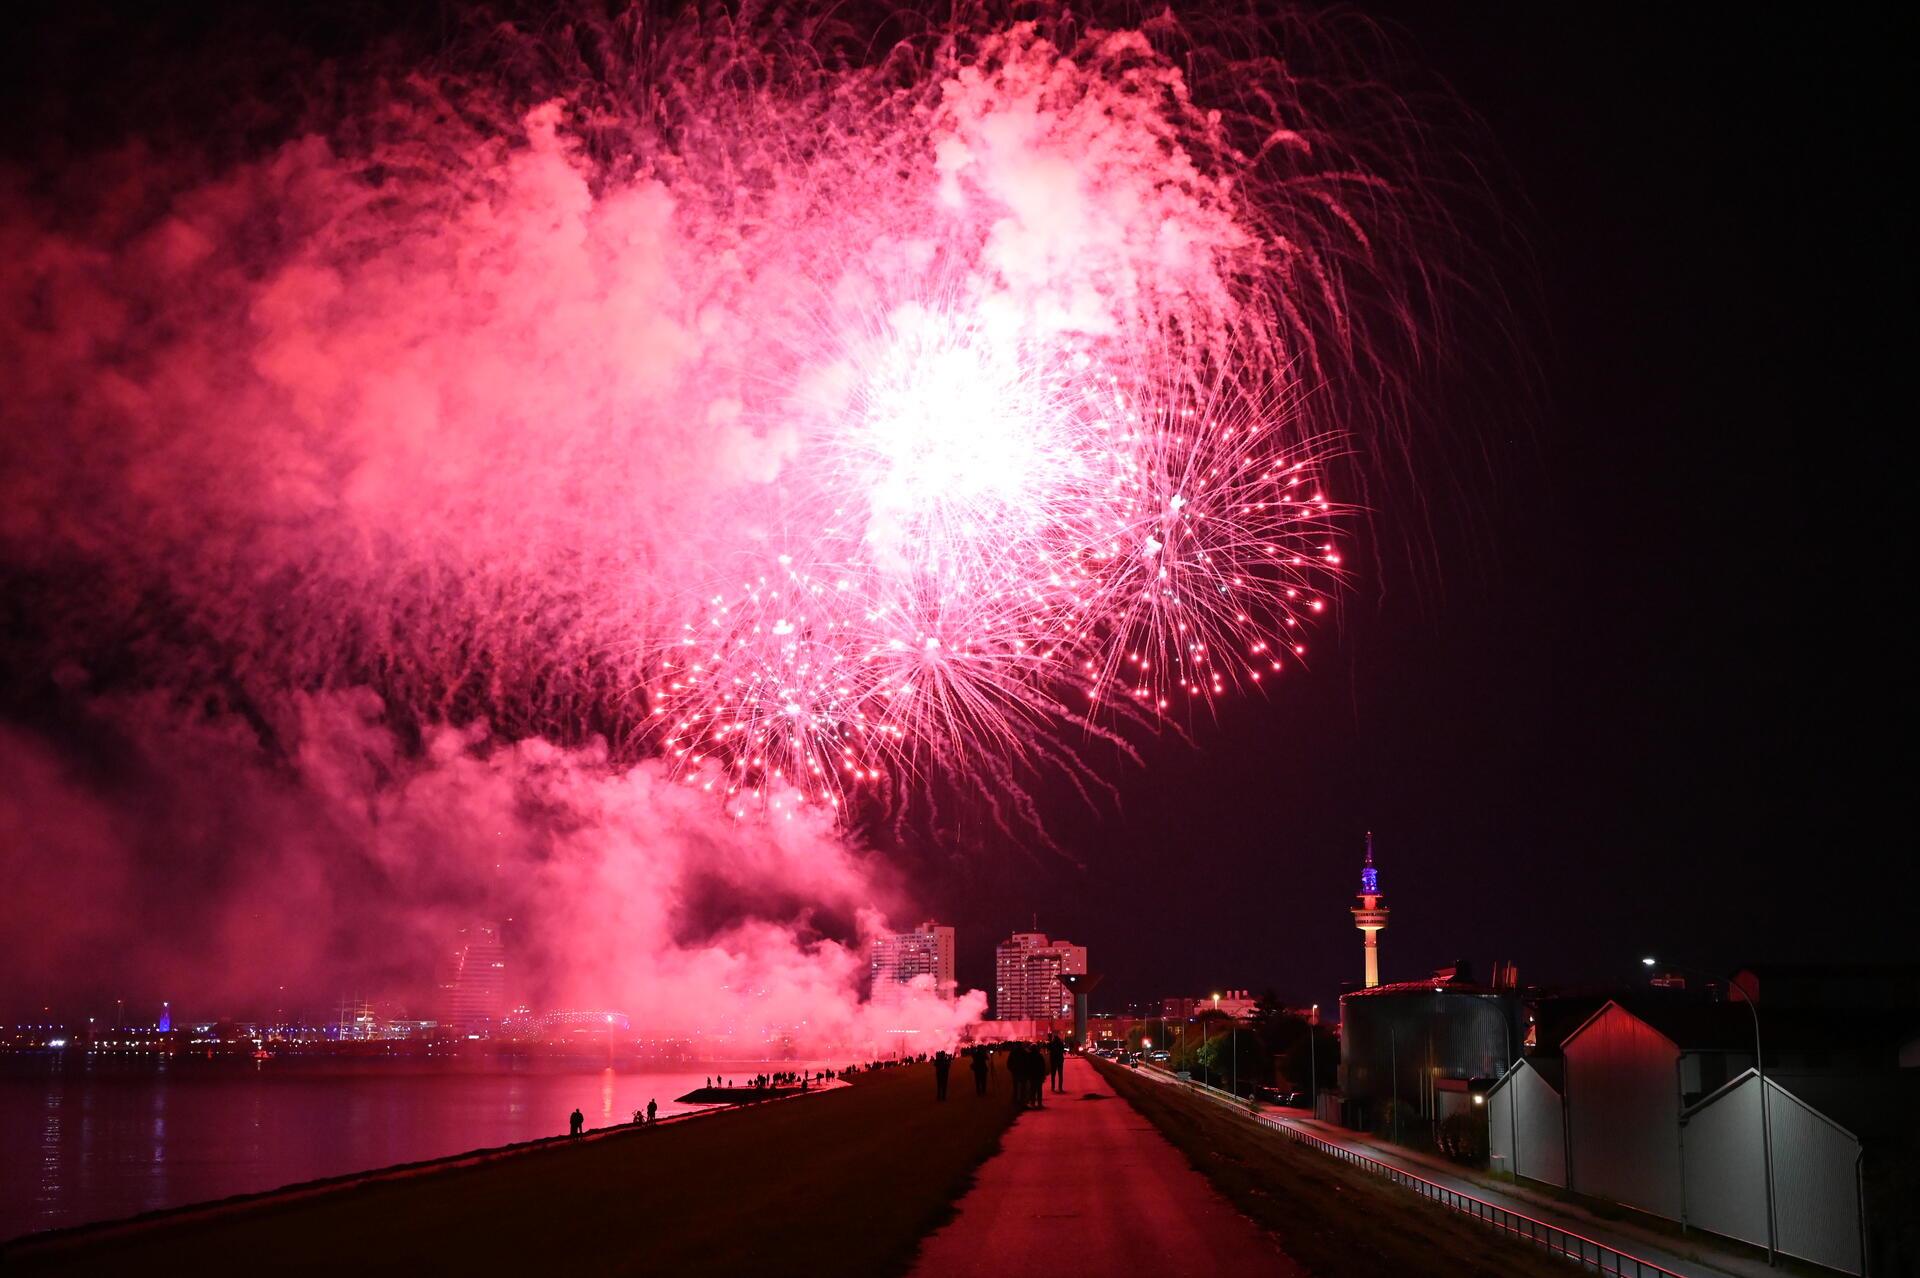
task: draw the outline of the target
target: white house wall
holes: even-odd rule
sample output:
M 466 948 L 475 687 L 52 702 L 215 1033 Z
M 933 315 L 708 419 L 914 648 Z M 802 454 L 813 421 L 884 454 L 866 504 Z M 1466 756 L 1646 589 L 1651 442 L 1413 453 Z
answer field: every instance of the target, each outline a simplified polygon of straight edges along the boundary
M 1723 1092 L 1689 1118 L 1682 1130 L 1685 1158 L 1685 1186 L 1688 1223 L 1715 1233 L 1766 1246 L 1766 1210 L 1762 1144 L 1759 1123 L 1759 1092 L 1750 1075 L 1746 1083 Z
M 1847 1273 L 1861 1272 L 1860 1204 L 1857 1165 L 1859 1146 L 1854 1137 L 1769 1080 L 1771 1130 L 1773 1139 L 1776 1223 L 1780 1251 Z
M 1777 1250 L 1846 1273 L 1861 1273 L 1860 1201 L 1856 1162 L 1860 1147 L 1853 1137 L 1769 1079 Z M 1765 1154 L 1761 1140 L 1758 1081 L 1750 1073 L 1693 1113 L 1684 1127 L 1688 1224 L 1762 1246 L 1766 1245 Z
M 1565 1043 L 1565 1102 L 1568 1107 L 1570 1188 L 1577 1192 L 1609 1199 L 1676 1220 L 1681 1217 L 1683 1184 L 1680 1164 L 1678 1050 L 1670 1041 L 1617 1006 L 1608 1005 Z
M 1496 1157 L 1495 1167 L 1516 1170 L 1520 1176 L 1559 1187 L 1567 1185 L 1562 1098 L 1536 1070 L 1524 1064 L 1510 1074 L 1488 1098 L 1491 1151 Z M 1516 1125 L 1520 1136 L 1516 1159 L 1511 1132 Z

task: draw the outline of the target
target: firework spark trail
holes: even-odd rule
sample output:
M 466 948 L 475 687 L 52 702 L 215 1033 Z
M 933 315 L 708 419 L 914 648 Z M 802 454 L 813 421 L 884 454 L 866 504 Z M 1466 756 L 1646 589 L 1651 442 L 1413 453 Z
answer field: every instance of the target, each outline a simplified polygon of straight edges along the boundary
M 1343 188 L 1383 199 L 1385 182 L 1359 170 L 1288 176 L 1287 185 L 1262 188 L 1252 179 L 1275 146 L 1296 158 L 1313 152 L 1307 133 L 1271 129 L 1258 158 L 1233 153 L 1220 111 L 1195 107 L 1180 71 L 1137 32 L 1094 32 L 1063 50 L 1030 25 L 974 38 L 957 36 L 907 60 L 923 109 L 905 116 L 911 143 L 881 142 L 899 172 L 867 194 L 886 230 L 856 232 L 849 243 L 883 246 L 842 270 L 787 343 L 797 384 L 756 409 L 796 440 L 773 494 L 781 529 L 747 557 L 750 581 L 691 592 L 702 613 L 647 657 L 663 745 L 695 785 L 758 797 L 770 786 L 839 807 L 846 789 L 932 761 L 963 770 L 986 758 L 1025 757 L 1099 724 L 1118 700 L 1149 721 L 1270 676 L 1304 651 L 1299 624 L 1321 610 L 1340 561 L 1330 531 L 1337 508 L 1320 488 L 1326 424 L 1303 408 L 1330 358 L 1317 335 L 1356 344 L 1344 279 L 1371 247 Z M 1291 202 L 1314 214 L 1273 229 Z M 835 168 L 809 148 L 810 179 Z M 852 153 L 865 158 L 876 139 L 852 134 Z
M 0 182 L 0 589 L 13 621 L 0 666 L 6 708 L 55 703 L 67 735 L 0 720 L 0 758 L 27 782 L 0 795 L 0 872 L 25 889 L 0 901 L 34 989 L 88 974 L 270 998 L 274 971 L 307 990 L 406 989 L 465 920 L 514 918 L 533 992 L 559 1006 L 615 1005 L 670 1026 L 723 1023 L 874 1043 L 901 1024 L 857 1003 L 858 938 L 910 904 L 848 829 L 921 802 L 1045 838 L 1044 795 L 1112 796 L 1110 769 L 1147 731 L 1189 732 L 1227 696 L 1289 669 L 1342 573 L 1336 533 L 1403 425 L 1458 235 L 1428 173 L 1428 120 L 1383 86 L 1371 31 L 1263 11 L 1216 24 L 1090 27 L 1062 12 L 1017 24 L 968 7 L 944 26 L 893 13 L 866 27 L 791 6 L 606 14 L 584 5 L 520 24 L 474 9 L 464 37 L 388 48 L 218 99 L 204 137 L 144 138 Z M 927 996 L 909 1023 L 947 1035 L 980 1006 Z
M 928 768 L 999 775 L 1071 759 L 1075 740 L 1203 716 L 1215 698 L 1283 670 L 1339 576 L 1330 457 L 1378 452 L 1405 408 L 1404 354 L 1419 352 L 1445 216 L 1424 179 L 1415 121 L 1343 39 L 1306 20 L 1185 29 L 1163 14 L 1141 29 L 964 16 L 881 46 L 851 27 L 774 12 L 657 21 L 641 9 L 520 28 L 474 20 L 483 35 L 433 68 L 386 67 L 277 151 L 155 196 L 136 225 L 109 202 L 36 230 L 8 314 L 45 315 L 50 299 L 111 299 L 3 333 L 15 408 L 66 432 L 8 443 L 5 544 L 15 572 L 50 579 L 82 563 L 104 586 L 61 601 L 79 614 L 59 635 L 112 647 L 139 631 L 157 684 L 205 682 L 206 650 L 245 654 L 219 676 L 244 704 L 294 689 L 371 685 L 403 724 L 486 719 L 510 736 L 610 737 L 620 749 L 662 753 L 702 788 L 833 805 Z M 1255 26 L 1278 33 L 1268 48 L 1235 48 Z
M 912 766 L 917 755 L 972 758 L 1022 750 L 1037 732 L 1100 719 L 1103 700 L 1127 698 L 1156 719 L 1281 670 L 1284 652 L 1301 655 L 1297 624 L 1325 606 L 1320 592 L 1339 563 L 1311 443 L 1296 439 L 1288 418 L 1227 402 L 1138 399 L 1085 353 L 1075 353 L 1056 372 L 1005 375 L 969 356 L 964 379 L 914 372 L 905 381 L 931 398 L 902 415 L 894 381 L 848 415 L 841 446 L 856 454 L 852 467 L 828 467 L 820 537 L 784 541 L 777 568 L 732 595 L 715 595 L 703 623 L 684 623 L 655 712 L 671 721 L 664 743 L 699 785 L 754 792 L 769 781 L 788 781 L 837 807 L 843 788 Z M 727 765 L 721 777 L 701 766 L 713 758 Z M 935 363 L 966 349 L 942 344 Z M 910 455 L 892 451 L 904 433 Z

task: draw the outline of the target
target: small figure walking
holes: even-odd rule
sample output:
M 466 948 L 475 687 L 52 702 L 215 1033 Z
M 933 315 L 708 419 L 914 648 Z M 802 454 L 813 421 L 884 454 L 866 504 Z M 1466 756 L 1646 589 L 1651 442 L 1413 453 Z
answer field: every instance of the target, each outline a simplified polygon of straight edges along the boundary
M 952 1061 L 948 1054 L 943 1050 L 936 1053 L 933 1060 L 936 1082 L 936 1099 L 943 1102 L 947 1097 L 947 1093 L 950 1069 Z
M 581 1110 L 576 1107 L 569 1117 L 569 1136 L 578 1137 L 582 1135 L 584 1127 L 584 1116 Z
M 1064 1074 L 1065 1044 L 1057 1033 L 1050 1036 L 1046 1048 L 1052 1087 L 1055 1092 L 1064 1092 Z
M 971 1067 L 976 1089 L 976 1096 L 983 1096 L 987 1094 L 987 1084 L 989 1065 L 989 1054 L 985 1044 L 974 1046 L 971 1053 Z

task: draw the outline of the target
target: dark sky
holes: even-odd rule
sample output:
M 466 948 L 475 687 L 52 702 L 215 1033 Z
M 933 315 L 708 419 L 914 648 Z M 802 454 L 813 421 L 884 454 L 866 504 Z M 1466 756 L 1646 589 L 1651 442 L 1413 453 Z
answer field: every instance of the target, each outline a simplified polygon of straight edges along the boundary
M 1410 58 L 1448 82 L 1491 132 L 1488 178 L 1524 251 L 1502 261 L 1525 378 L 1483 381 L 1439 416 L 1445 428 L 1413 446 L 1429 507 L 1388 503 L 1344 548 L 1355 585 L 1312 655 L 1267 701 L 1239 701 L 1191 744 L 1160 742 L 1120 782 L 1117 812 L 1057 804 L 1066 855 L 1016 849 L 914 858 L 924 908 L 960 926 L 962 983 L 989 986 L 993 941 L 1028 923 L 1085 944 L 1108 979 L 1097 1005 L 1242 986 L 1324 1004 L 1360 972 L 1359 938 L 1348 919 L 1365 830 L 1372 829 L 1393 920 L 1383 939 L 1387 979 L 1414 977 L 1454 958 L 1514 960 L 1528 982 L 1630 979 L 1647 951 L 1719 968 L 1757 961 L 1912 959 L 1917 912 L 1904 810 L 1910 790 L 1902 604 L 1912 584 L 1896 523 L 1907 511 L 1891 440 L 1913 414 L 1905 389 L 1912 283 L 1904 184 L 1915 61 L 1900 33 L 1857 15 L 1824 29 L 1804 10 L 1776 18 L 1736 9 L 1403 4 L 1365 6 L 1404 31 Z M 141 100 L 136 78 L 102 90 L 118 103 Z
M 1123 814 L 1070 836 L 1084 874 L 1049 857 L 969 860 L 932 894 L 961 926 L 962 980 L 988 982 L 994 936 L 1031 921 L 1083 944 L 1109 980 L 1096 1004 L 1244 986 L 1325 1003 L 1360 972 L 1360 940 L 1347 915 L 1369 827 L 1393 915 L 1383 943 L 1387 979 L 1415 978 L 1454 958 L 1515 960 L 1527 982 L 1632 979 L 1642 952 L 1723 967 L 1758 961 L 1912 960 L 1916 910 L 1905 809 L 1911 763 L 1896 612 L 1911 591 L 1890 437 L 1910 412 L 1892 387 L 1911 331 L 1911 262 L 1890 141 L 1910 109 L 1911 57 L 1891 30 L 1696 7 L 1406 6 L 1379 9 L 1487 123 L 1505 166 L 1494 179 L 1534 254 L 1541 305 L 1518 334 L 1540 371 L 1540 408 L 1494 416 L 1490 475 L 1435 463 L 1437 577 L 1399 552 L 1408 515 L 1381 510 L 1338 629 L 1318 635 L 1312 671 L 1202 737 L 1202 749 L 1167 748 L 1127 782 Z

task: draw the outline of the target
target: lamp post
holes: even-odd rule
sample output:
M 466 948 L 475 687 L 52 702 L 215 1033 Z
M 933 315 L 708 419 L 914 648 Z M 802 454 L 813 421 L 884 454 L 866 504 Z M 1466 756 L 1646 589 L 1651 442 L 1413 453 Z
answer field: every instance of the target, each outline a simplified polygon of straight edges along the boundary
M 1317 1039 L 1318 1003 L 1312 1005 L 1308 1025 L 1308 1040 L 1310 1076 L 1309 1109 L 1312 1116 L 1317 1118 Z
M 1510 1110 L 1509 1131 L 1512 1162 L 1510 1171 L 1518 1185 L 1519 1139 L 1517 1123 L 1517 1103 L 1514 1093 L 1518 1085 L 1518 1076 L 1514 1075 L 1505 1083 L 1509 1091 Z M 1507 1056 L 1503 1064 L 1503 1075 L 1510 1073 L 1516 1063 L 1511 1047 L 1511 1015 L 1503 1006 L 1502 1012 L 1503 1034 Z M 1489 1113 L 1489 1126 L 1492 1117 Z
M 1219 1009 L 1221 995 L 1217 992 L 1211 996 L 1214 1010 L 1217 1016 Z M 1203 1031 L 1203 1042 L 1210 1044 L 1210 1036 L 1203 1015 L 1202 1019 Z M 1210 1067 L 1209 1069 L 1209 1085 L 1210 1083 Z
M 1767 1253 L 1769 1266 L 1777 1266 L 1776 1240 L 1777 1236 L 1769 1100 L 1764 1068 L 1760 1030 L 1756 1005 L 1750 992 L 1739 986 L 1737 982 L 1700 969 L 1670 963 L 1665 965 L 1675 970 L 1710 980 L 1723 980 L 1730 990 L 1739 990 L 1752 1018 L 1755 1048 L 1755 1071 L 1760 1093 L 1760 1107 L 1763 1144 L 1764 1183 L 1767 1221 Z M 1652 968 L 1660 964 L 1654 956 L 1642 958 L 1643 967 Z

